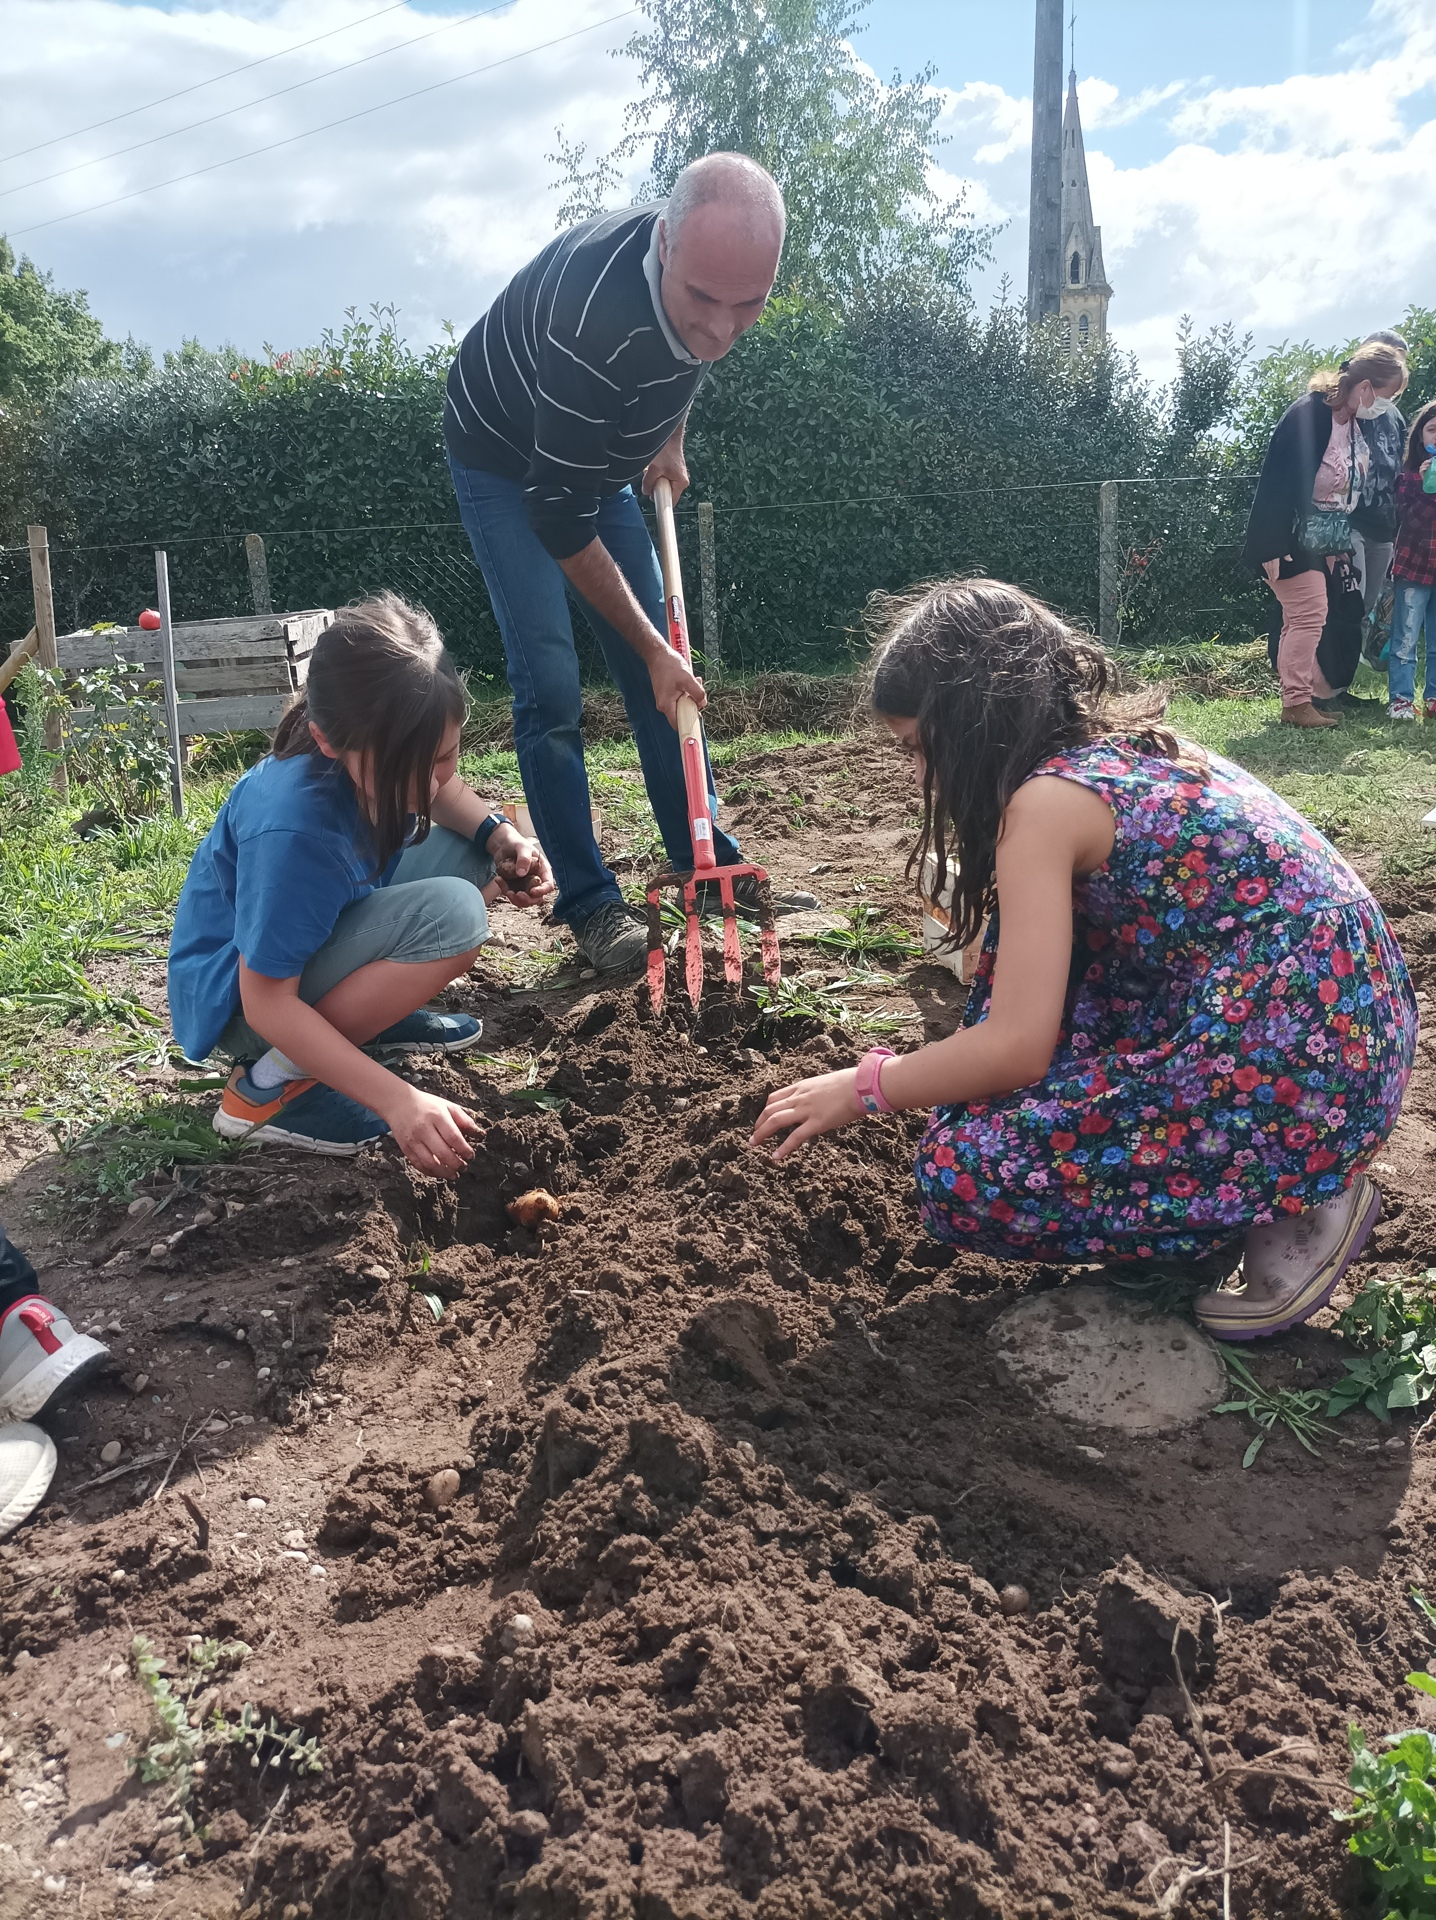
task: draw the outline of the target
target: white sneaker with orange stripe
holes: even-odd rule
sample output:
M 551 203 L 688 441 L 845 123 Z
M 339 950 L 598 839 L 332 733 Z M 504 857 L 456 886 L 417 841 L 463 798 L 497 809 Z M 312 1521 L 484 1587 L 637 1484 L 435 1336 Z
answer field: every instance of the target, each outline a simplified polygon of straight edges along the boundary
M 93 1337 L 77 1332 L 64 1313 L 41 1295 L 31 1294 L 14 1303 L 0 1319 L 0 1421 L 30 1421 L 109 1359 L 108 1349 Z

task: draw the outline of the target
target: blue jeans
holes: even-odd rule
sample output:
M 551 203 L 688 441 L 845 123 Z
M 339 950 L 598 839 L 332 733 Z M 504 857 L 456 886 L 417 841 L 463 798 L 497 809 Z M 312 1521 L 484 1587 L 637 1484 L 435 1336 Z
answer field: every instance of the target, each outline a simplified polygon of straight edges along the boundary
M 1413 702 L 1418 644 L 1423 625 L 1427 627 L 1427 638 L 1424 699 L 1436 699 L 1436 648 L 1427 616 L 1436 588 L 1397 578 L 1394 583 L 1393 610 L 1388 663 L 1389 697 L 1391 701 Z
M 350 974 L 380 959 L 416 964 L 454 958 L 483 944 L 488 936 L 487 913 L 481 890 L 494 876 L 493 861 L 467 838 L 435 825 L 425 840 L 402 854 L 391 882 L 342 909 L 328 938 L 306 964 L 300 977 L 299 998 L 313 1006 Z M 215 1048 L 233 1060 L 256 1060 L 270 1044 L 247 1023 L 241 1007 L 236 1007 Z
M 595 842 L 581 730 L 582 692 L 564 573 L 531 530 L 519 483 L 461 465 L 449 460 L 460 513 L 489 592 L 503 641 L 513 698 L 515 747 L 525 795 L 538 837 L 553 867 L 558 890 L 554 916 L 579 929 L 598 907 L 622 895 Z M 676 870 L 691 870 L 693 859 L 678 733 L 655 706 L 647 667 L 619 633 L 576 594 L 598 642 L 631 724 L 650 803 L 669 859 Z M 628 487 L 600 504 L 596 532 L 660 634 L 667 632 L 660 567 L 637 500 Z M 714 853 L 719 865 L 740 860 L 737 843 L 715 826 Z M 710 769 L 709 800 L 716 815 L 717 803 Z

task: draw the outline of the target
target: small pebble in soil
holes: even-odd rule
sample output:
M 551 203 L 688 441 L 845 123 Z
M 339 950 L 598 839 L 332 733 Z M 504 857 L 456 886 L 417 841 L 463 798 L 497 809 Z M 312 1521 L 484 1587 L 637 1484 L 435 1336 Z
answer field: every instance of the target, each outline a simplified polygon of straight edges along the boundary
M 278 1263 L 282 1269 L 297 1268 L 301 1263 L 298 1256 L 286 1256 Z
M 390 1270 L 381 1264 L 375 1263 L 364 1269 L 364 1277 L 380 1282 L 388 1281 L 391 1277 Z
M 264 1510 L 268 1503 L 263 1497 L 252 1496 L 245 1499 L 245 1504 L 248 1509 L 256 1512 Z
M 130 1202 L 127 1211 L 128 1216 L 134 1218 L 141 1218 L 154 1211 L 157 1203 L 153 1197 L 148 1195 L 140 1195 Z
M 458 1494 L 460 1485 L 460 1476 L 453 1468 L 437 1470 L 428 1480 L 425 1491 L 425 1502 L 433 1511 L 440 1511 L 449 1506 Z
M 160 1240 L 151 1245 L 149 1251 L 151 1259 L 159 1259 L 165 1257 L 169 1250 L 166 1241 Z
M 266 1366 L 256 1369 L 256 1378 L 261 1380 L 268 1379 L 271 1375 L 271 1369 Z
M 1009 1584 L 1000 1590 L 999 1600 L 1003 1613 L 1010 1616 L 1026 1613 L 1030 1606 L 1030 1597 L 1026 1588 L 1018 1584 Z
M 740 1440 L 736 1445 L 735 1449 L 747 1464 L 752 1465 L 756 1463 L 756 1452 L 752 1444 L 745 1440 Z
M 1098 1462 L 1105 1458 L 1104 1451 L 1091 1446 L 1078 1444 L 1073 1449 L 1089 1461 Z
M 134 1386 L 135 1393 L 143 1393 L 149 1382 L 149 1375 L 146 1373 L 140 1373 L 135 1377 Z
M 305 1535 L 303 1529 L 299 1527 L 294 1527 L 287 1530 L 283 1536 L 285 1546 L 292 1549 L 302 1548 L 305 1544 Z
M 101 1449 L 99 1457 L 102 1464 L 108 1467 L 116 1463 L 120 1458 L 122 1451 L 122 1443 L 117 1440 L 112 1440 L 104 1445 Z
M 107 1325 L 106 1332 L 111 1335 L 119 1335 L 123 1333 L 123 1327 L 121 1322 L 117 1319 L 110 1321 Z
M 200 1228 L 215 1224 L 219 1217 L 217 1213 L 205 1207 L 196 1213 L 193 1223 L 195 1227 Z
M 517 1613 L 512 1617 L 503 1630 L 502 1643 L 506 1651 L 512 1652 L 520 1647 L 532 1644 L 536 1636 L 532 1617 L 524 1613 Z

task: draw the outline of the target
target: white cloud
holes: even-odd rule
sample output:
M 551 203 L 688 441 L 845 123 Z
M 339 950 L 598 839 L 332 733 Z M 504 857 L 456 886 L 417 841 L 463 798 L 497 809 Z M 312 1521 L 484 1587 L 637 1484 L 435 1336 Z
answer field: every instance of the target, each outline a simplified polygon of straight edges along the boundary
M 1391 325 L 1409 303 L 1430 301 L 1429 263 L 1436 237 L 1436 111 L 1436 19 L 1431 0 L 1382 0 L 1346 72 L 1296 76 L 1268 86 L 1216 88 L 1205 82 L 1180 82 L 1143 96 L 1124 97 L 1106 81 L 1079 82 L 1093 201 L 1115 294 L 1109 318 L 1114 338 L 1158 378 L 1171 373 L 1177 319 L 1189 311 L 1201 326 L 1230 319 L 1255 333 L 1259 348 L 1290 337 L 1333 341 L 1368 327 Z M 941 155 L 945 168 L 978 188 L 974 201 L 1010 222 L 998 240 L 995 268 L 1025 287 L 1031 106 L 996 89 L 969 87 L 946 96 L 942 124 L 954 139 Z M 1169 150 L 1141 164 L 1121 164 L 1107 148 L 1103 134 L 1161 106 L 1171 98 Z
M 549 190 L 554 124 L 598 150 L 615 143 L 636 76 L 611 54 L 639 24 L 623 0 L 524 0 L 466 25 L 411 4 L 366 21 L 382 0 L 236 0 L 163 9 L 116 0 L 5 0 L 5 59 L 0 65 L 0 151 L 14 152 L 355 20 L 333 38 L 155 109 L 0 164 L 0 190 L 93 155 L 112 158 L 29 191 L 0 195 L 0 226 L 65 286 L 85 286 L 108 329 L 172 346 L 185 334 L 250 347 L 307 343 L 349 306 L 394 301 L 411 336 L 432 339 L 444 317 L 465 326 L 516 267 L 552 234 L 560 197 Z M 1201 325 L 1230 318 L 1265 344 L 1287 337 L 1333 338 L 1394 319 L 1410 300 L 1428 300 L 1436 213 L 1436 0 L 1377 0 L 1334 75 L 1299 75 L 1272 85 L 1222 89 L 1196 76 L 1127 95 L 1098 76 L 1080 83 L 1094 201 L 1115 294 L 1111 316 L 1115 337 L 1159 377 L 1169 369 L 1177 317 L 1189 310 Z M 1003 271 L 1024 288 L 1031 102 L 980 79 L 944 94 L 937 189 L 947 195 L 966 183 L 972 212 L 1003 228 L 987 293 Z M 509 63 L 266 153 L 58 224 L 35 224 L 229 158 L 501 59 Z M 132 154 L 113 151 L 404 41 L 400 50 Z M 1147 159 L 1125 162 L 1137 121 Z
M 166 12 L 113 0 L 9 0 L 0 100 L 0 143 L 7 154 L 171 92 L 354 20 L 361 23 L 315 45 L 155 109 L 0 165 L 0 190 L 93 156 L 113 156 L 31 190 L 0 194 L 0 228 L 66 285 L 85 286 L 107 327 L 171 346 L 186 334 L 248 346 L 308 342 L 351 305 L 393 300 L 412 334 L 432 337 L 442 317 L 467 325 L 515 269 L 552 235 L 559 196 L 549 189 L 554 124 L 597 148 L 613 145 L 632 86 L 631 69 L 608 55 L 632 33 L 638 17 L 619 0 L 524 0 L 466 25 L 407 5 L 373 20 L 363 0 L 288 0 L 253 17 L 239 6 Z M 256 105 L 129 154 L 117 150 L 251 100 Z M 298 141 L 292 136 L 439 82 L 453 82 Z M 343 62 L 395 48 L 349 72 L 318 78 Z M 199 169 L 198 176 L 127 199 L 136 189 Z M 270 100 L 259 97 L 312 77 L 314 83 Z M 216 165 L 276 142 L 275 150 Z

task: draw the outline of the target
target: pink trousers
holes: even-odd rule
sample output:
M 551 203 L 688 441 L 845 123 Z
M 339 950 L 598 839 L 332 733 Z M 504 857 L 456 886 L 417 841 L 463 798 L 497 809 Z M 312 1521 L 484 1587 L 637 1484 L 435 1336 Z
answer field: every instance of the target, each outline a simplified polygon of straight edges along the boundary
M 1316 654 L 1327 615 L 1327 575 L 1325 570 L 1303 572 L 1289 579 L 1269 582 L 1282 607 L 1283 621 L 1279 643 L 1277 667 L 1283 707 L 1306 704 L 1314 697 L 1329 697 L 1331 690 L 1316 663 Z

